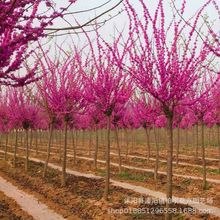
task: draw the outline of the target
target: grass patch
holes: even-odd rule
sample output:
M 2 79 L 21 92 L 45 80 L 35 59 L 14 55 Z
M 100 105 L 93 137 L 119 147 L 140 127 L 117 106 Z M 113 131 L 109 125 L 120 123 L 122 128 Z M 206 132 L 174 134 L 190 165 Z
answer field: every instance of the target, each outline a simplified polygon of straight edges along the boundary
M 141 163 L 146 162 L 147 159 L 139 158 L 133 157 L 135 158 L 130 159 L 134 162 L 143 162 Z
M 79 204 L 79 206 L 81 209 L 85 209 L 87 206 L 87 205 L 86 201 L 82 200 Z
M 206 171 L 207 173 L 212 174 L 220 174 L 219 170 L 217 169 L 211 169 L 207 168 Z M 197 169 L 199 173 L 203 174 L 203 168 L 202 167 L 198 167 Z
M 182 184 L 186 185 L 190 185 L 192 183 L 192 179 L 184 179 L 182 182 Z
M 210 184 L 206 181 L 206 184 L 204 190 L 208 190 L 212 188 L 212 185 Z
M 184 214 L 180 213 L 179 213 L 175 215 L 175 219 L 180 220 L 184 220 L 185 218 Z
M 102 169 L 97 169 L 97 173 L 101 176 L 104 176 L 102 177 L 106 176 L 106 170 Z
M 137 181 L 141 182 L 145 182 L 149 177 L 148 175 L 139 174 L 137 173 L 133 174 L 125 171 L 123 173 L 122 171 L 119 175 L 118 173 L 118 176 L 120 179 L 129 180 Z
M 144 213 L 143 212 L 141 213 L 132 212 L 130 215 L 132 218 L 133 219 L 147 219 L 144 217 L 146 217 Z
M 207 169 L 207 172 L 211 174 L 220 174 L 220 171 L 217 169 Z

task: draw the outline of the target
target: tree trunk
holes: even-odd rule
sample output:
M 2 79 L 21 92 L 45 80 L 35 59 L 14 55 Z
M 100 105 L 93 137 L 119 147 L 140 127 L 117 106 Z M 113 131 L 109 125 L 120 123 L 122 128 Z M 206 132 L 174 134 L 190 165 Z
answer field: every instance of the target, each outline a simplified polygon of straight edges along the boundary
M 131 148 L 129 154 L 131 153 L 131 155 L 133 153 L 134 145 L 134 129 L 132 127 L 131 131 L 132 141 Z M 132 150 L 132 153 L 131 152 Z
M 76 147 L 74 135 L 74 131 L 72 131 L 72 137 L 73 151 L 73 163 L 75 166 L 76 162 Z
M 42 132 L 43 131 L 39 130 L 39 140 L 40 146 L 42 143 Z
M 203 172 L 203 189 L 205 190 L 207 185 L 206 180 L 206 167 L 205 152 L 204 137 L 204 123 L 202 123 L 201 137 L 202 145 L 201 143 L 202 147 L 202 156 Z
M 37 155 L 38 153 L 38 130 L 36 130 L 35 135 L 35 149 Z
M 25 130 L 26 142 L 25 140 L 26 144 L 26 155 L 25 168 L 25 172 L 28 172 L 28 168 L 29 158 L 29 150 L 28 135 L 28 129 Z
M 106 173 L 105 184 L 104 199 L 107 200 L 108 200 L 110 180 L 110 130 L 111 120 L 111 116 L 108 116 L 107 129 L 107 136 L 106 153 Z
M 99 133 L 100 141 L 100 145 L 102 146 L 104 142 L 105 139 L 103 131 L 105 129 L 100 129 Z
M 66 186 L 66 162 L 67 146 L 67 133 L 68 123 L 69 122 L 65 121 L 64 136 L 64 142 L 63 153 L 62 168 L 61 184 L 62 187 Z
M 192 129 L 192 148 L 196 145 L 195 140 L 195 128 L 193 124 Z
M 59 160 L 61 163 L 62 153 L 62 130 L 60 130 L 60 131 L 59 134 L 60 132 L 59 138 L 60 136 L 59 150 Z
M 119 173 L 123 172 L 122 171 L 122 166 L 121 155 L 121 151 L 120 147 L 119 140 L 118 128 L 116 126 L 115 130 L 116 142 L 118 154 L 118 158 L 119 168 Z
M 82 133 L 82 148 L 85 147 L 85 130 L 83 128 Z
M 173 117 L 171 116 L 166 119 L 168 119 L 167 134 L 168 138 L 167 155 L 167 188 L 166 192 L 167 200 L 166 207 L 168 211 L 172 206 L 172 169 L 173 151 L 173 130 L 172 126 L 173 122 Z M 172 218 L 172 213 L 167 213 L 165 217 L 166 220 L 171 220 Z
M 33 130 L 31 128 L 30 133 L 30 149 L 32 149 L 33 137 Z
M 153 128 L 154 130 L 155 141 L 156 147 L 156 159 L 155 163 L 154 176 L 154 180 L 156 181 L 158 177 L 158 173 L 159 161 L 159 148 L 158 137 L 155 127 Z
M 199 141 L 199 125 L 197 122 L 196 127 L 196 150 L 195 155 L 196 159 L 198 159 L 198 155 Z
M 179 153 L 180 139 L 180 129 L 181 128 L 177 127 L 177 145 L 176 158 L 176 164 L 178 167 L 179 159 Z
M 147 153 L 148 151 L 147 156 L 147 161 L 149 164 L 151 152 L 150 143 L 150 132 L 147 127 L 146 129 L 145 127 L 145 131 L 147 140 Z
M 21 146 L 24 146 L 23 139 L 23 130 L 21 130 L 20 133 L 20 138 Z
M 97 124 L 95 127 L 95 134 L 96 142 L 95 146 L 94 159 L 94 166 L 96 170 L 97 168 L 97 162 L 98 148 L 98 133 Z
M 220 174 L 220 127 L 218 124 L 217 126 L 217 135 L 218 143 L 218 147 L 219 161 L 218 166 L 219 172 Z
M 18 130 L 16 127 L 16 129 L 15 133 L 16 131 L 15 136 L 15 140 L 14 153 L 14 169 L 16 166 L 16 161 L 17 157 L 16 156 L 17 152 L 18 138 Z
M 128 133 L 126 127 L 125 129 L 126 143 L 126 161 L 128 159 L 129 147 Z
M 75 132 L 75 146 L 77 147 L 78 146 L 78 142 L 79 136 L 77 129 Z
M 186 145 L 187 150 L 189 145 L 188 140 L 188 128 L 186 128 L 185 131 Z
M 5 136 L 6 134 L 5 139 L 5 149 L 4 160 L 7 160 L 7 156 L 8 146 L 8 132 L 6 132 Z
M 91 157 L 91 153 L 92 143 L 92 129 L 89 133 L 89 157 Z
M 53 131 L 53 126 L 54 125 L 50 124 L 50 128 L 48 140 L 47 153 L 47 157 L 44 165 L 43 178 L 47 177 L 46 176 L 46 174 L 48 166 L 50 155 L 51 146 Z

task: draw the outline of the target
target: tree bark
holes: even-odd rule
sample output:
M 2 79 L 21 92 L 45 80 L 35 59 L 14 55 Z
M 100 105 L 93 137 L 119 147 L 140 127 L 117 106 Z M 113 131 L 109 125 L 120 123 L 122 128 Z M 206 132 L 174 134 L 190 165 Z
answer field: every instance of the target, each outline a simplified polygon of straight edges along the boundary
M 197 122 L 196 127 L 196 150 L 195 155 L 196 159 L 198 159 L 198 155 L 199 141 L 199 125 Z
M 147 156 L 147 161 L 149 164 L 151 152 L 150 141 L 150 132 L 147 127 L 146 129 L 145 127 L 145 131 L 147 140 L 147 153 L 148 151 Z
M 16 166 L 16 161 L 17 157 L 15 156 L 17 156 L 17 152 L 18 138 L 18 130 L 16 127 L 15 134 L 15 140 L 14 153 L 14 162 L 13 160 L 14 164 L 14 169 Z
M 89 157 L 91 157 L 91 153 L 92 143 L 92 129 L 89 133 Z
M 42 132 L 43 131 L 39 130 L 39 140 L 40 146 L 42 143 Z
M 33 137 L 33 130 L 31 128 L 30 133 L 30 149 L 32 149 Z
M 85 130 L 83 128 L 82 133 L 82 147 L 85 147 Z
M 7 160 L 7 156 L 8 146 L 8 132 L 6 132 L 5 136 L 6 134 L 5 139 L 5 149 L 4 160 Z
M 67 133 L 68 123 L 69 122 L 65 121 L 64 136 L 64 142 L 63 153 L 62 168 L 61 184 L 62 187 L 66 186 L 66 162 L 67 146 Z
M 61 163 L 62 153 L 62 130 L 60 130 L 60 131 L 59 134 L 60 132 L 59 138 L 60 136 L 59 150 L 59 160 Z
M 98 148 L 98 133 L 97 124 L 95 127 L 95 134 L 96 142 L 95 146 L 94 159 L 94 166 L 96 170 L 97 168 L 97 162 Z
M 132 140 L 131 148 L 129 154 L 130 154 L 132 150 L 133 153 L 134 145 L 134 130 L 135 129 L 131 128 L 131 132 Z
M 115 130 L 116 142 L 118 154 L 118 159 L 119 169 L 119 173 L 123 172 L 122 171 L 122 167 L 121 154 L 121 150 L 119 142 L 118 128 L 116 126 Z
M 170 116 L 166 119 L 168 119 L 167 132 L 168 138 L 167 155 L 167 188 L 166 192 L 167 200 L 166 207 L 168 211 L 172 206 L 172 170 L 173 151 L 173 130 L 172 126 L 173 122 L 173 118 L 174 117 Z M 167 220 L 171 220 L 172 218 L 172 214 L 168 212 L 167 214 L 166 212 L 165 219 Z
M 189 144 L 188 141 L 188 128 L 186 128 L 185 131 L 185 137 L 186 141 L 185 139 L 186 143 L 186 148 L 188 149 Z
M 77 130 L 75 132 L 75 145 L 77 148 L 78 144 L 79 134 Z
M 47 153 L 47 157 L 44 165 L 43 178 L 47 177 L 46 176 L 46 174 L 48 166 L 50 155 L 51 146 L 52 140 L 53 130 L 53 126 L 54 125 L 50 124 L 50 128 L 48 140 Z
M 26 142 L 25 140 L 26 144 L 26 155 L 25 168 L 25 172 L 28 172 L 29 158 L 29 150 L 28 135 L 28 129 L 26 129 L 25 132 Z
M 156 148 L 156 158 L 154 172 L 154 180 L 156 181 L 158 177 L 158 173 L 159 163 L 159 148 L 158 137 L 155 127 L 152 129 L 154 129 L 154 133 Z
M 36 154 L 38 154 L 38 130 L 36 130 L 35 135 L 35 146 Z
M 177 145 L 176 158 L 176 163 L 177 167 L 179 163 L 179 154 L 180 140 L 180 129 L 181 128 L 177 127 Z
M 209 147 L 211 147 L 211 128 L 208 128 L 208 139 Z
M 219 172 L 220 174 L 220 127 L 218 124 L 217 126 L 217 135 L 218 143 L 218 147 L 219 161 L 218 166 Z
M 21 130 L 20 133 L 20 141 L 22 146 L 24 146 L 23 139 L 23 130 Z
M 124 130 L 126 138 L 125 137 L 126 141 L 126 161 L 128 158 L 129 148 L 129 144 L 128 135 L 127 128 L 124 129 L 126 130 Z
M 111 116 L 108 116 L 107 127 L 107 136 L 106 153 L 106 170 L 105 187 L 104 196 L 104 200 L 108 200 L 109 191 L 110 179 L 110 130 L 111 120 Z
M 206 167 L 205 152 L 204 137 L 204 123 L 202 123 L 201 133 L 202 145 L 201 143 L 202 147 L 202 157 L 203 173 L 203 184 L 202 186 L 204 190 L 205 190 L 207 186 L 206 177 Z
M 74 135 L 74 131 L 72 129 L 72 137 L 73 151 L 73 163 L 75 166 L 76 162 L 76 147 Z

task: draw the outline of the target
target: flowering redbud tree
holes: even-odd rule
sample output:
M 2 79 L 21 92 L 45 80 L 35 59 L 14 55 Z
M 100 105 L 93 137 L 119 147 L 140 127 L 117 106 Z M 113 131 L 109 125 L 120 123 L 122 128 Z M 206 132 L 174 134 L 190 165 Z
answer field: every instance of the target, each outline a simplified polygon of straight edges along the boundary
M 127 103 L 132 93 L 127 93 L 127 102 L 125 98 L 124 103 L 120 103 L 116 104 L 116 105 L 112 114 L 112 123 L 114 127 L 115 133 L 116 143 L 118 154 L 119 169 L 119 173 L 123 172 L 122 171 L 122 167 L 121 154 L 121 150 L 119 140 L 119 135 L 118 128 L 120 127 L 121 121 L 123 117 L 124 111 L 125 113 L 126 106 L 125 104 Z M 131 90 L 132 92 L 132 87 Z
M 95 144 L 94 161 L 94 166 L 96 170 L 97 168 L 97 159 L 98 153 L 99 141 L 98 130 L 100 122 L 101 121 L 103 120 L 104 116 L 100 110 L 100 109 L 95 106 L 88 106 L 88 109 L 86 110 L 89 115 L 90 113 L 91 119 L 91 125 L 95 130 Z
M 189 93 L 200 79 L 202 74 L 206 74 L 206 68 L 211 68 L 206 61 L 210 53 L 211 53 L 204 42 L 200 42 L 196 28 L 198 24 L 198 17 L 194 18 L 193 26 L 189 28 L 182 19 L 174 16 L 171 22 L 165 22 L 166 16 L 164 9 L 164 2 L 159 0 L 154 12 L 150 12 L 143 0 L 138 0 L 143 10 L 143 17 L 140 19 L 134 7 L 131 5 L 129 0 L 127 0 L 125 5 L 130 22 L 129 31 L 130 45 L 127 46 L 130 59 L 130 65 L 127 63 L 122 63 L 117 57 L 115 53 L 115 58 L 118 64 L 127 71 L 142 91 L 149 94 L 159 101 L 162 109 L 167 119 L 167 127 L 169 143 L 167 147 L 167 208 L 171 207 L 172 199 L 172 171 L 173 149 L 173 122 L 175 109 Z M 183 1 L 179 14 L 183 15 L 185 11 L 186 1 Z M 168 214 L 165 218 L 171 219 L 172 215 Z M 169 35 L 166 33 L 172 33 Z
M 44 30 L 47 26 L 51 25 L 54 19 L 60 17 L 65 10 L 74 3 L 68 2 L 67 6 L 60 9 L 54 11 L 52 8 L 53 4 L 50 0 L 4 0 L 0 2 L 0 84 L 3 85 L 22 86 L 26 84 L 30 83 L 38 79 L 37 74 L 37 68 L 38 64 L 36 61 L 35 65 L 24 74 L 15 73 L 15 72 L 24 66 L 24 61 L 30 56 L 31 52 L 29 49 L 29 44 L 37 40 L 45 35 Z M 39 10 L 43 7 L 47 12 L 43 13 Z
M 207 122 L 207 114 L 209 113 L 209 109 L 210 111 L 212 105 L 211 100 L 211 96 L 210 92 L 207 92 L 200 96 L 195 104 L 191 106 L 197 119 L 199 124 L 201 124 L 201 145 L 202 155 L 203 173 L 203 182 L 202 186 L 204 190 L 205 189 L 207 188 L 206 173 L 206 168 L 205 149 L 205 143 L 204 130 L 205 122 Z M 201 91 L 200 91 L 201 93 L 203 92 Z M 199 93 L 196 94 L 199 95 Z
M 212 100 L 211 98 L 212 105 L 211 103 L 212 107 L 212 120 L 213 118 L 217 126 L 217 131 L 218 147 L 219 161 L 218 165 L 219 171 L 220 173 L 220 91 L 219 89 L 220 83 L 217 83 L 217 84 L 213 90 L 212 93 Z
M 136 116 L 139 120 L 141 125 L 142 125 L 145 130 L 147 139 L 147 156 L 148 164 L 150 159 L 151 153 L 150 140 L 149 135 L 150 137 L 150 131 L 153 127 L 153 123 L 155 118 L 155 108 L 154 110 L 152 104 L 152 100 L 149 100 L 149 97 L 142 96 L 141 98 L 136 101 L 136 103 L 134 103 L 134 109 Z
M 87 34 L 90 47 L 91 55 L 90 59 L 86 65 L 86 69 L 84 79 L 84 96 L 87 101 L 88 105 L 93 106 L 97 110 L 101 112 L 106 117 L 107 121 L 107 132 L 106 155 L 106 178 L 104 195 L 104 199 L 108 199 L 109 190 L 110 172 L 110 131 L 112 120 L 112 113 L 117 109 L 117 113 L 125 105 L 132 93 L 132 87 L 128 77 L 121 68 L 113 65 L 114 59 L 109 45 L 107 46 L 101 42 L 101 38 L 97 35 L 96 44 L 97 48 L 95 48 L 95 44 L 91 42 Z M 116 39 L 111 46 L 113 48 L 117 48 L 119 42 Z M 124 55 L 119 57 L 124 61 L 125 59 Z M 94 50 L 97 49 L 97 51 Z
M 8 141 L 8 134 L 12 127 L 10 126 L 12 125 L 10 119 L 10 112 L 8 108 L 9 103 L 8 96 L 7 94 L 2 94 L 1 99 L 0 97 L 1 102 L 0 109 L 0 130 L 3 134 L 4 132 L 6 137 L 5 142 L 5 148 L 4 159 L 7 160 Z
M 82 92 L 81 65 L 80 61 L 81 55 L 77 50 L 74 50 L 73 55 L 69 55 L 65 54 L 63 60 L 52 60 L 44 53 L 45 62 L 41 62 L 41 67 L 43 72 L 45 76 L 42 81 L 38 83 L 38 87 L 41 94 L 44 105 L 50 119 L 50 135 L 48 147 L 48 154 L 47 159 L 45 163 L 45 173 L 49 159 L 50 151 L 50 145 L 53 127 L 54 123 L 56 122 L 57 118 L 61 118 L 63 122 L 64 126 L 64 142 L 63 153 L 62 168 L 61 185 L 64 186 L 66 185 L 66 165 L 67 143 L 67 129 L 71 122 L 82 107 Z M 62 51 L 59 52 L 62 53 Z
M 220 173 L 220 88 L 220 83 L 217 83 L 213 89 L 212 88 L 211 96 L 209 101 L 209 105 L 208 106 L 206 105 L 208 108 L 204 117 L 204 122 L 209 126 L 213 126 L 215 123 L 217 127 L 217 135 L 218 153 L 219 160 L 218 167 Z
M 25 155 L 26 158 L 25 163 L 25 169 L 26 173 L 28 171 L 29 161 L 29 142 L 28 144 L 29 136 L 29 130 L 32 129 L 36 128 L 40 122 L 40 118 L 39 113 L 41 110 L 31 98 L 31 97 L 27 95 L 25 88 L 21 87 L 23 88 L 17 88 L 10 91 L 9 100 L 9 110 L 11 115 L 14 114 L 14 115 L 15 116 L 11 116 L 11 120 L 14 120 L 14 125 L 16 129 L 20 127 L 24 129 L 25 131 L 25 146 L 26 144 Z M 16 155 L 17 141 L 16 139 L 15 147 L 15 151 L 14 158 L 16 164 Z M 13 113 L 16 109 L 16 114 Z

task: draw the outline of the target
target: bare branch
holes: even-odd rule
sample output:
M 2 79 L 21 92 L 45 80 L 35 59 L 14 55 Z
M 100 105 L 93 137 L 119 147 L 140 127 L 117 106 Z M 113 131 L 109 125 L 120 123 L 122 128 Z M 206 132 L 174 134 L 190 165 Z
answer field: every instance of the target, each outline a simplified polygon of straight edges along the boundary
M 123 1 L 124 0 L 120 0 L 118 3 L 109 9 L 100 14 L 96 16 L 92 19 L 88 21 L 81 25 L 74 26 L 61 28 L 45 28 L 45 30 L 56 31 L 60 31 L 73 30 L 80 29 L 87 26 L 94 21 L 106 14 L 119 6 Z

